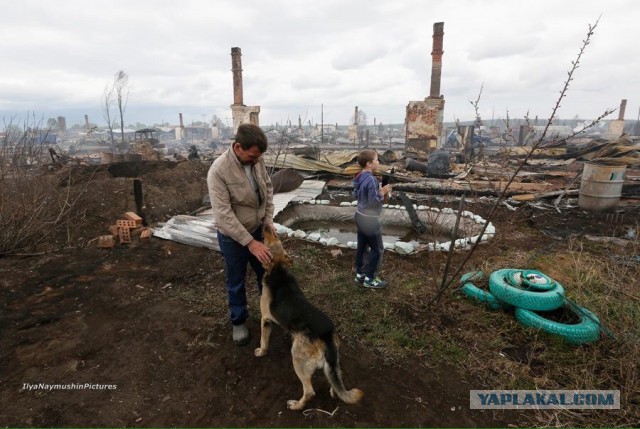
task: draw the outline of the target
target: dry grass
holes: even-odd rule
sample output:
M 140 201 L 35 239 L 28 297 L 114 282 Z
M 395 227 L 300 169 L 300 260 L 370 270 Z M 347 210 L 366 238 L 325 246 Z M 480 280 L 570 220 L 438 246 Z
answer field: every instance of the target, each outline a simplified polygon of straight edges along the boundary
M 58 245 L 63 248 L 69 241 L 71 231 L 76 226 L 76 222 L 82 215 L 82 210 L 77 203 L 86 188 L 62 186 L 58 177 L 49 174 L 45 146 L 36 144 L 35 139 L 26 131 L 17 135 L 9 133 L 0 140 L 0 215 L 0 257 L 4 255 L 38 252 L 44 243 L 51 243 L 66 232 L 67 240 Z
M 473 311 L 464 323 L 471 335 L 464 340 L 469 347 L 471 359 L 466 362 L 467 368 L 482 379 L 490 388 L 509 389 L 608 389 L 621 390 L 621 410 L 569 412 L 538 412 L 532 417 L 531 424 L 546 426 L 619 426 L 640 422 L 640 389 L 637 357 L 640 353 L 640 265 L 636 260 L 640 246 L 637 241 L 624 247 L 613 244 L 595 244 L 584 239 L 572 239 L 554 247 L 552 252 L 534 253 L 532 257 L 519 250 L 484 261 L 481 266 L 487 274 L 501 267 L 538 269 L 563 284 L 568 298 L 591 310 L 612 333 L 613 338 L 602 331 L 600 340 L 594 344 L 572 346 L 554 336 L 519 325 L 509 312 Z M 488 335 L 482 331 L 482 326 L 491 324 L 496 328 Z
M 568 297 L 595 312 L 606 327 L 615 334 L 615 340 L 603 333 L 598 343 L 573 347 L 557 337 L 522 326 L 515 319 L 512 311 L 490 311 L 469 301 L 459 293 L 452 293 L 437 307 L 429 307 L 428 300 L 435 293 L 440 277 L 445 255 L 421 255 L 403 259 L 390 255 L 385 262 L 383 271 L 392 281 L 392 289 L 384 292 L 354 288 L 350 265 L 340 267 L 324 256 L 321 248 L 304 246 L 305 256 L 298 263 L 298 275 L 308 280 L 309 293 L 340 321 L 342 334 L 373 350 L 387 361 L 400 363 L 408 356 L 420 359 L 426 367 L 445 363 L 463 368 L 486 388 L 497 389 L 618 389 L 621 393 L 622 409 L 618 411 L 540 412 L 525 415 L 535 426 L 617 426 L 640 421 L 638 371 L 640 319 L 640 265 L 624 263 L 639 253 L 637 243 L 624 249 L 575 239 L 555 246 L 548 252 L 534 253 L 512 245 L 505 253 L 497 246 L 494 257 L 480 259 L 480 266 L 487 274 L 496 269 L 508 267 L 538 269 L 564 284 Z M 391 272 L 402 273 L 393 278 Z
M 515 319 L 512 311 L 491 311 L 470 301 L 458 291 L 450 291 L 436 307 L 428 303 L 440 285 L 446 254 L 424 252 L 407 258 L 386 252 L 381 274 L 392 283 L 386 291 L 371 291 L 355 285 L 352 270 L 353 251 L 345 251 L 341 257 L 333 258 L 326 247 L 293 239 L 285 239 L 284 243 L 294 260 L 293 270 L 309 299 L 331 316 L 345 342 L 370 349 L 389 364 L 403 365 L 407 362 L 418 362 L 420 371 L 428 371 L 432 368 L 455 367 L 470 380 L 470 389 L 618 389 L 621 393 L 622 409 L 598 411 L 532 411 L 521 414 L 520 424 L 527 426 L 592 427 L 633 425 L 640 420 L 638 369 L 640 314 L 639 283 L 640 265 L 628 263 L 638 254 L 638 243 L 622 248 L 577 239 L 557 243 L 537 253 L 516 244 L 520 240 L 528 243 L 527 234 L 540 234 L 536 231 L 512 232 L 506 241 L 498 239 L 492 244 L 486 245 L 471 263 L 470 269 L 481 269 L 487 274 L 496 269 L 509 267 L 541 270 L 564 285 L 568 297 L 593 311 L 615 335 L 615 339 L 603 334 L 597 343 L 578 346 L 569 345 L 560 338 L 522 326 Z M 221 287 L 223 279 L 221 262 L 213 258 L 214 273 L 207 277 L 189 279 L 190 289 L 180 292 L 201 311 L 221 323 L 226 323 L 226 299 Z M 257 310 L 257 295 L 249 293 L 250 307 Z M 458 254 L 454 263 L 463 258 Z

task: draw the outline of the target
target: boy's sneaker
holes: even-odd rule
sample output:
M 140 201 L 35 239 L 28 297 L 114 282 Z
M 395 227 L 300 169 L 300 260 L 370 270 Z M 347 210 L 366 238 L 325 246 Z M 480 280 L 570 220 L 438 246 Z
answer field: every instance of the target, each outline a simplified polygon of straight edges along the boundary
M 383 280 L 378 277 L 374 278 L 375 279 L 370 279 L 367 277 L 365 277 L 363 284 L 364 287 L 375 289 L 381 289 L 386 287 L 387 283 Z
M 360 284 L 364 284 L 363 283 L 365 279 L 365 275 L 363 274 L 359 274 L 357 273 L 354 280 L 356 280 L 354 281 Z

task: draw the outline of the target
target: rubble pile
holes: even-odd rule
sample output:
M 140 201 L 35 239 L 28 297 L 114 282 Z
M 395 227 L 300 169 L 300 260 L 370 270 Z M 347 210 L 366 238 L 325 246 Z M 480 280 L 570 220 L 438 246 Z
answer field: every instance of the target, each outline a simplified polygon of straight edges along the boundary
M 142 218 L 133 212 L 126 212 L 121 219 L 116 220 L 116 223 L 109 226 L 109 230 L 110 234 L 100 236 L 95 239 L 98 248 L 112 248 L 117 244 L 131 244 L 134 238 L 136 238 L 140 241 L 148 240 L 152 234 L 150 228 L 142 226 Z

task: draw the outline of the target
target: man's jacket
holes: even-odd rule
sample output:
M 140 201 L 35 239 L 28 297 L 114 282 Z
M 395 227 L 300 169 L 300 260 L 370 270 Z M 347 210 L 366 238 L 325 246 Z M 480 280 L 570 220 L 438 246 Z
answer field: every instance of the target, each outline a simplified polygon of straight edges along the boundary
M 252 174 L 258 185 L 260 198 L 260 202 L 245 172 L 244 166 L 240 163 L 231 147 L 214 161 L 208 172 L 207 181 L 209 193 L 217 227 L 219 231 L 245 246 L 253 239 L 251 234 L 263 223 L 272 223 L 274 210 L 273 199 L 273 186 L 267 173 L 263 157 L 259 159 L 258 163 L 251 167 Z

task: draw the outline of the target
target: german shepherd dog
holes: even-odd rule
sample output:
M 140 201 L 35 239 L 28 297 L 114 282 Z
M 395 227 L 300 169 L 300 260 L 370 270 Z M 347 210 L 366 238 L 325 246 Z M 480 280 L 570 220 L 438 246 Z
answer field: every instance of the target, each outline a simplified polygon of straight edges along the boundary
M 260 347 L 255 350 L 255 356 L 260 357 L 267 354 L 272 321 L 276 323 L 292 335 L 292 356 L 294 369 L 303 386 L 303 394 L 300 399 L 287 401 L 288 409 L 301 410 L 315 395 L 311 379 L 316 369 L 322 369 L 331 386 L 330 393 L 333 398 L 337 395 L 344 403 L 355 404 L 363 397 L 363 391 L 356 389 L 346 390 L 342 380 L 338 354 L 339 341 L 334 325 L 330 318 L 306 300 L 295 278 L 287 267 L 293 263 L 272 228 L 266 225 L 263 229 L 264 243 L 271 251 L 273 258 L 271 263 L 265 265 L 262 294 L 260 299 L 261 319 L 261 332 Z

